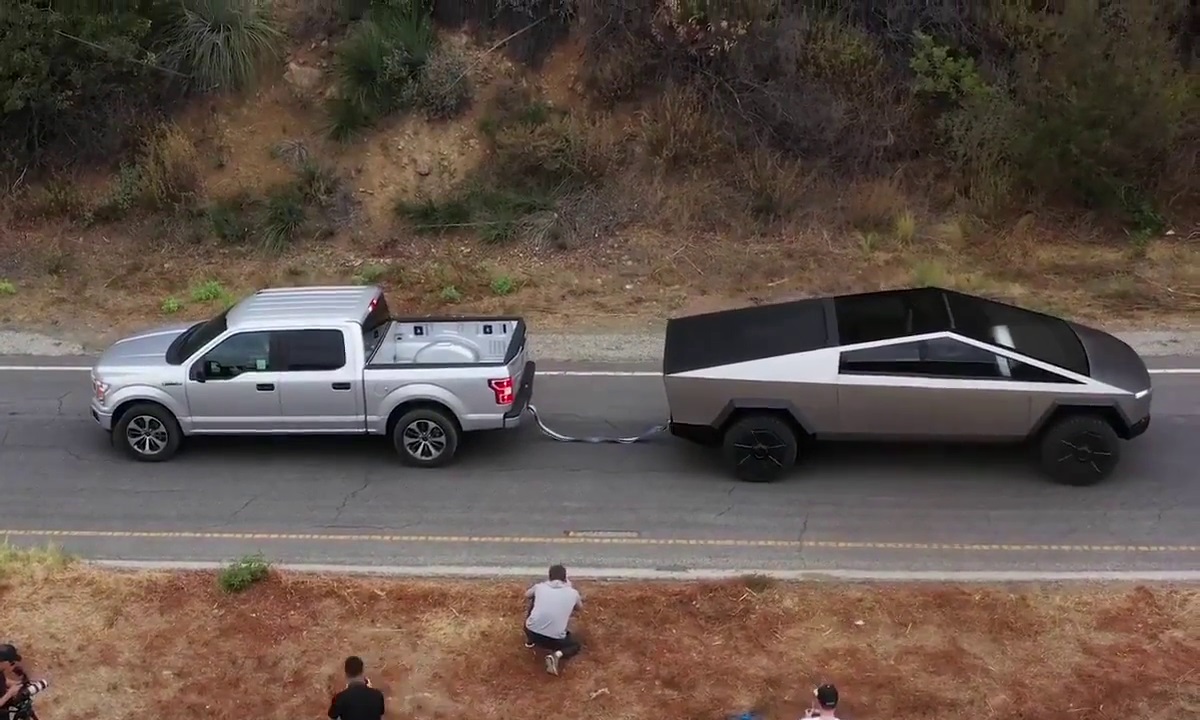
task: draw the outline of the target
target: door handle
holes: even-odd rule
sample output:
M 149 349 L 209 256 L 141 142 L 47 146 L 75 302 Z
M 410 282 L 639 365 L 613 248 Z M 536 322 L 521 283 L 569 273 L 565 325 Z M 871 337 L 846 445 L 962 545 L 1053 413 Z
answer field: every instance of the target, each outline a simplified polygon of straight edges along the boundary
M 332 383 L 333 390 L 342 390 L 342 391 L 351 389 L 351 383 L 347 382 L 336 382 Z
M 272 383 L 261 383 L 256 385 L 256 390 L 261 391 L 274 391 L 276 386 Z

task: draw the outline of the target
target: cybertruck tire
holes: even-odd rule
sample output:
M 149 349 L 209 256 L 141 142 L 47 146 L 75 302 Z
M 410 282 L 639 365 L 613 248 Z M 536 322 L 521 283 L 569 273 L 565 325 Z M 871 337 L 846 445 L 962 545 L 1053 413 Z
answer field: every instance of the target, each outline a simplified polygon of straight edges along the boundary
M 181 446 L 183 437 L 178 422 L 171 412 L 164 407 L 155 403 L 138 403 L 127 409 L 113 428 L 111 439 L 128 457 L 141 462 L 164 462 L 175 456 Z
M 1068 415 L 1053 422 L 1040 436 L 1038 448 L 1040 470 L 1051 480 L 1060 484 L 1079 487 L 1096 485 L 1110 476 L 1119 462 L 1121 441 L 1109 422 L 1103 418 L 1092 415 Z
M 443 411 L 433 408 L 417 408 L 402 415 L 393 427 L 392 438 L 394 447 L 404 465 L 423 468 L 434 468 L 448 465 L 454 458 L 460 442 L 460 432 L 454 419 Z
M 723 435 L 723 452 L 726 462 L 737 479 L 748 482 L 763 483 L 778 481 L 783 478 L 797 461 L 799 439 L 794 429 L 785 421 L 774 415 L 762 413 L 743 416 L 730 425 Z

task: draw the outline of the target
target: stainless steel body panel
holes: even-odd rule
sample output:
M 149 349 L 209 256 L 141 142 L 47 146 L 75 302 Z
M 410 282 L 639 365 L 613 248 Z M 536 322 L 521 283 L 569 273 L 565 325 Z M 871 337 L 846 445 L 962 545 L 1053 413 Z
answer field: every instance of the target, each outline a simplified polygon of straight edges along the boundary
M 1150 377 L 1143 361 L 1126 344 L 1099 331 L 1086 329 L 1079 331 L 1095 376 L 1084 375 L 1037 360 L 1004 346 L 991 344 L 951 332 L 930 333 L 771 357 L 664 375 L 664 384 L 674 426 L 720 428 L 736 409 L 787 409 L 804 430 L 820 439 L 866 439 L 916 441 L 1019 441 L 1037 432 L 1056 407 L 1108 407 L 1118 412 L 1130 435 L 1136 435 L 1148 424 L 1151 405 Z M 992 359 L 992 377 L 953 377 L 930 375 L 927 363 L 906 371 L 904 354 L 912 344 L 926 341 L 948 343 Z M 842 357 L 857 351 L 895 348 L 893 371 L 856 372 L 842 367 Z

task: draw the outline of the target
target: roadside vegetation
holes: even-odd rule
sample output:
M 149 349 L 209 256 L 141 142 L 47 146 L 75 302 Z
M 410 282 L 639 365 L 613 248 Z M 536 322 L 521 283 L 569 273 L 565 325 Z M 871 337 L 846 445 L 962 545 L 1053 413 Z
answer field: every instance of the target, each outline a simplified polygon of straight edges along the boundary
M 585 649 L 557 678 L 547 677 L 538 658 L 520 644 L 520 582 L 412 581 L 272 573 L 235 596 L 218 586 L 217 573 L 117 572 L 69 565 L 52 571 L 9 576 L 0 585 L 0 622 L 54 683 L 44 701 L 58 719 L 168 717 L 183 720 L 250 716 L 279 720 L 308 716 L 342 685 L 340 657 L 359 653 L 396 717 L 501 719 L 549 716 L 594 720 L 614 718 L 721 718 L 755 709 L 765 718 L 799 718 L 811 702 L 811 687 L 828 680 L 842 688 L 844 715 L 912 720 L 1017 717 L 1045 720 L 1118 717 L 1191 718 L 1200 702 L 1200 685 L 1192 681 L 1200 632 L 1200 596 L 1195 588 L 1121 585 L 988 586 L 835 584 L 791 584 L 755 578 L 718 583 L 579 583 L 589 606 L 578 627 Z M 196 692 L 214 686 L 226 692 Z
M 1186 0 L 1093 2 L 1070 0 L 1047 10 L 1001 0 L 952 8 L 910 0 L 882 7 L 866 0 L 745 1 L 665 0 L 635 4 L 614 0 L 150 0 L 107 13 L 20 1 L 0 18 L 0 177 L 13 260 L 0 265 L 5 282 L 27 294 L 55 292 L 134 315 L 188 312 L 193 262 L 148 261 L 157 255 L 207 258 L 205 272 L 239 294 L 262 282 L 381 281 L 417 308 L 461 303 L 482 309 L 520 307 L 572 316 L 671 312 L 705 295 L 717 304 L 798 292 L 851 290 L 901 284 L 939 284 L 1105 318 L 1172 313 L 1185 318 L 1200 308 L 1200 182 L 1200 76 L 1197 9 Z

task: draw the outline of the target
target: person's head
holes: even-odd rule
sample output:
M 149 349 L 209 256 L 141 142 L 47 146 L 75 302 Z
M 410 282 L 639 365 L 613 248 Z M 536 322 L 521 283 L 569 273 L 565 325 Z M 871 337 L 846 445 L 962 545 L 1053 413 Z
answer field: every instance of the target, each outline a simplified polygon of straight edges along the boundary
M 363 660 L 357 656 L 349 656 L 344 663 L 344 669 L 347 680 L 353 680 L 361 678 L 364 674 L 365 670 Z
M 820 710 L 830 712 L 836 709 L 839 697 L 836 687 L 832 684 L 825 683 L 814 689 L 814 695 L 816 707 Z
M 0 644 L 0 670 L 9 671 L 13 669 L 22 659 L 16 647 L 10 644 Z
M 561 564 L 554 564 L 549 569 L 548 576 L 550 581 L 566 581 L 567 577 L 567 573 L 565 567 Z

